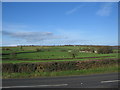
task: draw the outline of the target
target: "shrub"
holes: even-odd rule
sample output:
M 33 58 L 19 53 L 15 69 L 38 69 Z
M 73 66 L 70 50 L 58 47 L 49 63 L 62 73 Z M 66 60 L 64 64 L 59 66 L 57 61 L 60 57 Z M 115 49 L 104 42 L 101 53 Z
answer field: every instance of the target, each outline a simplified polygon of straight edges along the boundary
M 82 51 L 94 53 L 95 49 L 94 51 L 94 48 L 89 48 L 91 47 L 87 48 L 81 48 L 78 50 Z
M 2 64 L 2 72 L 4 72 L 13 73 L 14 71 L 14 64 L 8 63 L 4 64 Z
M 40 48 L 36 48 L 36 51 L 39 52 L 50 51 L 50 49 Z
M 36 48 L 36 52 L 39 52 L 41 50 L 38 48 Z
M 70 57 L 71 55 L 73 59 L 74 58 L 78 55 L 79 51 L 80 50 L 74 49 L 70 52 L 69 51 Z
M 112 47 L 102 47 L 98 48 L 97 52 L 100 54 L 104 54 L 113 53 L 113 51 Z
M 100 67 L 107 65 L 111 65 L 120 63 L 120 58 L 119 60 L 117 59 L 105 59 L 101 60 L 94 60 L 78 61 L 72 61 L 56 62 L 48 62 L 32 63 L 21 63 L 17 64 L 7 63 L 8 64 L 3 63 L 2 66 L 2 72 L 12 73 L 15 72 L 22 72 L 20 73 L 25 72 L 30 72 L 28 73 L 33 72 L 49 72 L 58 71 L 73 70 L 80 70 L 93 68 Z
M 23 46 L 20 46 L 20 50 L 23 50 Z
M 93 48 L 92 48 L 89 50 L 93 53 L 95 53 L 95 49 Z
M 43 52 L 46 51 L 42 48 L 36 48 L 36 51 L 39 52 Z
M 7 50 L 5 51 L 9 50 L 8 51 L 12 49 L 6 48 L 2 48 L 2 50 Z

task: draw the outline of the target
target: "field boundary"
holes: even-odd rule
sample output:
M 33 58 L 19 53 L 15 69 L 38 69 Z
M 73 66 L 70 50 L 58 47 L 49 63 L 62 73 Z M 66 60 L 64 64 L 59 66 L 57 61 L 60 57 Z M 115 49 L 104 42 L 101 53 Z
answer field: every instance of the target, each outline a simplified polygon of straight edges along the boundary
M 119 61 L 120 59 L 103 59 L 101 60 L 93 60 L 77 61 L 68 61 L 58 62 L 60 61 L 54 62 L 41 62 L 37 63 L 39 62 L 29 63 L 18 63 L 14 64 L 10 63 L 3 63 L 2 66 L 2 72 L 7 72 L 11 73 L 18 72 L 47 72 L 45 71 L 49 72 L 56 71 L 71 70 L 79 70 L 92 68 L 101 67 L 105 65 L 110 65 L 119 63 Z
M 17 60 L 21 60 L 25 61 L 30 60 L 62 60 L 75 59 L 86 59 L 93 58 L 97 58 L 110 57 L 116 57 L 114 56 L 99 56 L 95 57 L 84 57 L 72 58 L 60 58 L 48 59 L 15 59 Z M 8 60 L 6 59 L 1 59 L 4 60 Z M 9 58 L 9 60 L 10 60 L 10 59 Z

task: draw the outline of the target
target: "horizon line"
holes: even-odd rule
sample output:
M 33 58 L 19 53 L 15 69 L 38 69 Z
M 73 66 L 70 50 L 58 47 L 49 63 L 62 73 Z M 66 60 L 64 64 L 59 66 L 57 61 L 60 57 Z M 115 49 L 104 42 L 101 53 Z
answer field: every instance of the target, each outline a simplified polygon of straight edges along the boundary
M 77 45 L 72 44 L 66 45 L 68 44 L 64 45 L 16 45 L 10 46 L 12 45 L 6 45 L 0 46 L 1 47 L 13 47 L 26 46 L 120 46 L 120 45 L 81 45 L 75 44 Z

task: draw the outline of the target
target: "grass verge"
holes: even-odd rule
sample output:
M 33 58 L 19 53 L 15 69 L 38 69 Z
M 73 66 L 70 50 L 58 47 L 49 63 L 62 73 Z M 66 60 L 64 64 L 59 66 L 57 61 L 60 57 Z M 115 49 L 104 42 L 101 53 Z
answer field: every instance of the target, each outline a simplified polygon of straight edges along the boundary
M 61 76 L 65 76 L 80 75 L 85 75 L 92 74 L 105 73 L 114 72 L 118 72 L 120 69 L 117 64 L 113 65 L 110 65 L 102 67 L 88 69 L 80 70 L 65 71 L 50 72 L 40 72 L 26 73 L 2 73 L 2 77 L 3 79 L 14 78 L 31 78 L 46 77 L 50 77 Z
M 14 63 L 12 64 L 19 63 L 25 63 L 38 62 L 52 62 L 65 61 L 76 61 L 74 60 L 78 61 L 89 60 L 96 60 L 109 59 L 118 59 L 115 57 L 103 57 L 99 58 L 92 58 L 78 59 L 72 59 L 58 60 L 25 60 L 27 61 L 19 60 L 6 60 L 0 61 L 0 63 Z

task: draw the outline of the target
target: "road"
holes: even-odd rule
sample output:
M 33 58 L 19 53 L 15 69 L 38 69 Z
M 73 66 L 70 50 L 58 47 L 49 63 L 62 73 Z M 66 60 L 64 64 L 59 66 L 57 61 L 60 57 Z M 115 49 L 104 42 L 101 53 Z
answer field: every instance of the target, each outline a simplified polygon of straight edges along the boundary
M 3 79 L 2 81 L 3 85 L 2 88 L 118 88 L 118 84 L 120 83 L 118 83 L 120 80 L 118 78 L 118 73 L 110 73 L 106 74 L 97 74 L 91 75 L 75 76 L 71 76 L 57 77 L 53 77 L 41 78 L 25 79 Z

